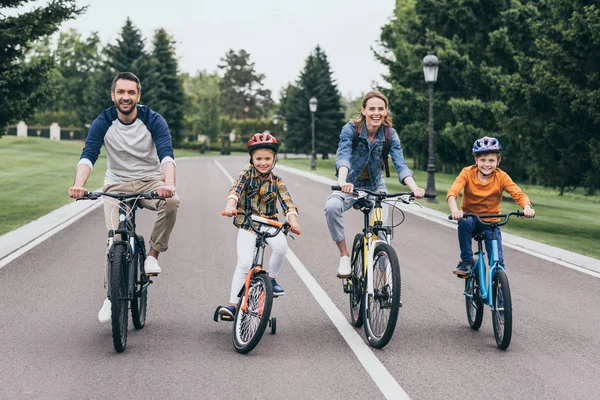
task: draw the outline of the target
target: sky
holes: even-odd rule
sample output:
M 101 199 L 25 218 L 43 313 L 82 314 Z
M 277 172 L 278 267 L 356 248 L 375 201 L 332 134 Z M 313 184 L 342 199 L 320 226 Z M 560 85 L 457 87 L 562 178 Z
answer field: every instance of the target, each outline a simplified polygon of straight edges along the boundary
M 273 92 L 274 100 L 278 101 L 281 87 L 296 82 L 308 56 L 319 45 L 326 53 L 339 91 L 345 96 L 357 97 L 371 89 L 374 83 L 386 85 L 381 75 L 387 71 L 374 57 L 371 47 L 377 48 L 382 26 L 388 23 L 393 14 L 395 0 L 301 0 L 297 1 L 275 0 L 128 0 L 77 0 L 78 6 L 88 5 L 87 12 L 74 20 L 63 23 L 60 29 L 75 28 L 85 38 L 94 31 L 98 32 L 103 44 L 115 42 L 128 16 L 141 32 L 150 46 L 155 29 L 164 28 L 175 40 L 180 72 L 194 74 L 198 71 L 217 72 L 220 60 L 231 48 L 236 52 L 243 49 L 250 53 L 250 60 L 255 63 L 255 71 L 265 75 L 264 86 Z

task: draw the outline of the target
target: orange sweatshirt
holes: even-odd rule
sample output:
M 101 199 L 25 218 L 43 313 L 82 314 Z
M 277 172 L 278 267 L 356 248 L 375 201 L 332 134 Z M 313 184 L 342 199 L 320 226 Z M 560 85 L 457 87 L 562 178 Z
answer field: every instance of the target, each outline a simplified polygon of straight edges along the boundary
M 446 201 L 451 195 L 458 199 L 461 192 L 464 188 L 464 192 L 460 207 L 463 212 L 479 214 L 499 214 L 501 210 L 502 193 L 505 191 L 509 193 L 516 203 L 522 208 L 531 203 L 528 197 L 512 180 L 507 173 L 500 169 L 496 169 L 488 182 L 484 183 L 479 180 L 477 167 L 473 165 L 462 170 L 447 193 Z

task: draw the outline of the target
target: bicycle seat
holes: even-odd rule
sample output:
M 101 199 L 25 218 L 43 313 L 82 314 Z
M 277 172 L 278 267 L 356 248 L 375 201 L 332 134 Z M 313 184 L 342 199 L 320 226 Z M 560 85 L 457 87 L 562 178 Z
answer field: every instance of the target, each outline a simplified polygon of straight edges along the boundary
M 473 239 L 479 242 L 483 240 L 484 240 L 485 235 L 481 232 L 477 232 L 473 235 Z

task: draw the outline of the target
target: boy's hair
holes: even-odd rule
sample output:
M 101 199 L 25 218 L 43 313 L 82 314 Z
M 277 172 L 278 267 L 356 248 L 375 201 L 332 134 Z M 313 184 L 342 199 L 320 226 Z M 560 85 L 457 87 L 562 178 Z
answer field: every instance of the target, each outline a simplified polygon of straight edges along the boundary
M 136 82 L 138 92 L 141 93 L 141 84 L 139 79 L 136 75 L 131 72 L 119 72 L 115 77 L 112 82 L 111 88 L 111 92 L 114 92 L 116 86 L 116 82 L 121 79 L 127 80 L 131 81 Z

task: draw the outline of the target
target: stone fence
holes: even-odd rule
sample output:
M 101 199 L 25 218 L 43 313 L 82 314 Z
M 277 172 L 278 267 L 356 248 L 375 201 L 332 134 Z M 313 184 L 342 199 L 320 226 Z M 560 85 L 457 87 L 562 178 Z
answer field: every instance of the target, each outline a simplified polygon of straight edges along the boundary
M 25 137 L 41 137 L 48 138 L 52 140 L 85 140 L 87 133 L 87 129 L 80 127 L 69 127 L 61 128 L 58 123 L 52 123 L 49 127 L 45 126 L 29 126 L 23 121 L 21 121 L 15 126 L 8 127 L 8 132 L 6 133 L 10 136 Z

